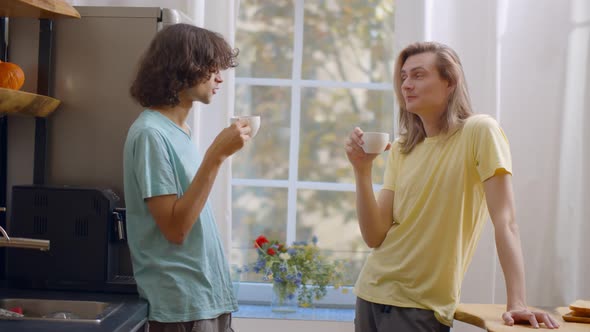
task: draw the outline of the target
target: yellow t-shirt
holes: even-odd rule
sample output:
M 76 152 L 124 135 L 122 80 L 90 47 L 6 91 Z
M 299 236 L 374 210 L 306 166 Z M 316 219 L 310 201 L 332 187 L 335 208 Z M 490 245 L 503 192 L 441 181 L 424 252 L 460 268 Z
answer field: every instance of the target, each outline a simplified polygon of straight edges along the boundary
M 502 130 L 493 118 L 483 115 L 474 115 L 467 119 L 463 127 L 446 138 L 430 137 L 420 143 L 407 155 L 401 155 L 399 141 L 395 141 L 389 154 L 383 189 L 394 191 L 393 224 L 381 245 L 370 253 L 355 286 L 355 293 L 358 297 L 374 303 L 434 310 L 437 320 L 451 327 L 456 306 L 459 300 L 461 283 L 472 257 L 488 214 L 482 182 L 500 172 L 511 173 L 511 159 L 508 141 Z

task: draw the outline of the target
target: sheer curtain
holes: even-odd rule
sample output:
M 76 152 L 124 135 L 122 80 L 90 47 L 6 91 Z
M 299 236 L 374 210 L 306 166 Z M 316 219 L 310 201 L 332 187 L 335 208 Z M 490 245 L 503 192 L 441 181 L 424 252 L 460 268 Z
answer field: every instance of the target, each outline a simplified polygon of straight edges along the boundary
M 462 59 L 476 112 L 490 114 L 500 121 L 510 140 L 513 157 L 514 185 L 518 223 L 520 227 L 526 267 L 528 304 L 539 306 L 563 306 L 578 298 L 590 299 L 590 240 L 590 176 L 587 171 L 590 167 L 590 135 L 587 129 L 590 124 L 590 2 L 583 0 L 524 0 L 518 1 L 490 0 L 398 0 L 396 31 L 399 39 L 409 39 L 402 35 L 405 24 L 424 25 L 423 35 L 417 39 L 435 40 L 448 44 L 457 50 Z M 489 222 L 464 283 L 462 294 L 462 302 L 506 303 L 503 275 L 496 257 L 493 239 L 493 230 Z M 422 9 L 422 18 L 413 15 L 411 19 L 405 15 Z
M 590 284 L 587 279 L 590 274 L 590 206 L 590 173 L 590 136 L 587 129 L 590 125 L 590 13 L 590 3 L 585 0 L 556 1 L 544 0 L 509 1 L 503 0 L 501 4 L 499 35 L 501 67 L 500 78 L 500 111 L 503 126 L 511 137 L 515 164 L 515 189 L 518 207 L 518 214 L 527 262 L 529 301 L 537 305 L 565 305 L 577 298 L 590 299 Z
M 136 7 L 140 6 L 147 7 L 152 6 L 177 9 L 188 15 L 197 25 L 222 34 L 230 44 L 234 46 L 235 22 L 239 0 L 218 0 L 214 1 L 196 0 L 70 0 L 69 3 L 75 6 L 125 6 Z M 188 121 L 195 134 L 199 150 L 204 153 L 217 134 L 229 124 L 229 117 L 233 114 L 234 106 L 234 70 L 227 70 L 222 75 L 224 82 L 220 90 L 210 105 L 200 105 L 196 102 Z M 218 175 L 210 198 L 225 248 L 226 252 L 230 253 L 231 227 L 231 188 L 230 184 L 231 170 L 229 159 L 224 164 Z

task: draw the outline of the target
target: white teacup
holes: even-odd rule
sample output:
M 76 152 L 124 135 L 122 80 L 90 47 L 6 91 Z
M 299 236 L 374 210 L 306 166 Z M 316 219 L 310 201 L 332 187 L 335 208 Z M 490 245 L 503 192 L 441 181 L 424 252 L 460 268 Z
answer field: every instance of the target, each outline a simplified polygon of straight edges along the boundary
M 242 116 L 234 116 L 230 118 L 231 122 L 232 123 L 233 123 L 240 119 L 242 120 L 246 120 L 251 128 L 251 130 L 250 137 L 253 138 L 257 133 L 260 127 L 261 121 L 261 117 L 258 115 L 246 115 Z
M 365 142 L 361 146 L 366 153 L 382 153 L 385 149 L 389 141 L 389 134 L 384 132 L 364 132 L 362 138 L 363 142 Z

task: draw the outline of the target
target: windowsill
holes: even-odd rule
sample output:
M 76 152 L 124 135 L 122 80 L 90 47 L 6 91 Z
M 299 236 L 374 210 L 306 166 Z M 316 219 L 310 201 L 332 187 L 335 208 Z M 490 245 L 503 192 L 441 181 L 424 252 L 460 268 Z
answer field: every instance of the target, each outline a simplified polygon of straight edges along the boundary
M 331 321 L 350 322 L 354 321 L 354 308 L 328 308 L 324 307 L 316 308 L 298 308 L 296 312 L 292 313 L 277 313 L 272 311 L 270 305 L 240 304 L 238 311 L 233 313 L 232 316 L 236 318 L 274 319 L 289 320 Z

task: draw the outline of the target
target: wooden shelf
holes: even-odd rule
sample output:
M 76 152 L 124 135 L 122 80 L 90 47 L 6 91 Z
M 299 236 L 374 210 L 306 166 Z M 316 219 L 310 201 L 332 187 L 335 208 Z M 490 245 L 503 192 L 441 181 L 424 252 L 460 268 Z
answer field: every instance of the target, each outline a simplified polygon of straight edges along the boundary
M 79 12 L 67 2 L 63 0 L 1 0 L 0 9 L 0 17 L 25 17 L 51 19 L 66 18 L 80 18 Z
M 62 102 L 53 98 L 26 92 L 2 88 L 0 88 L 0 115 L 11 114 L 29 115 L 37 117 L 46 117 L 54 111 L 59 105 Z

